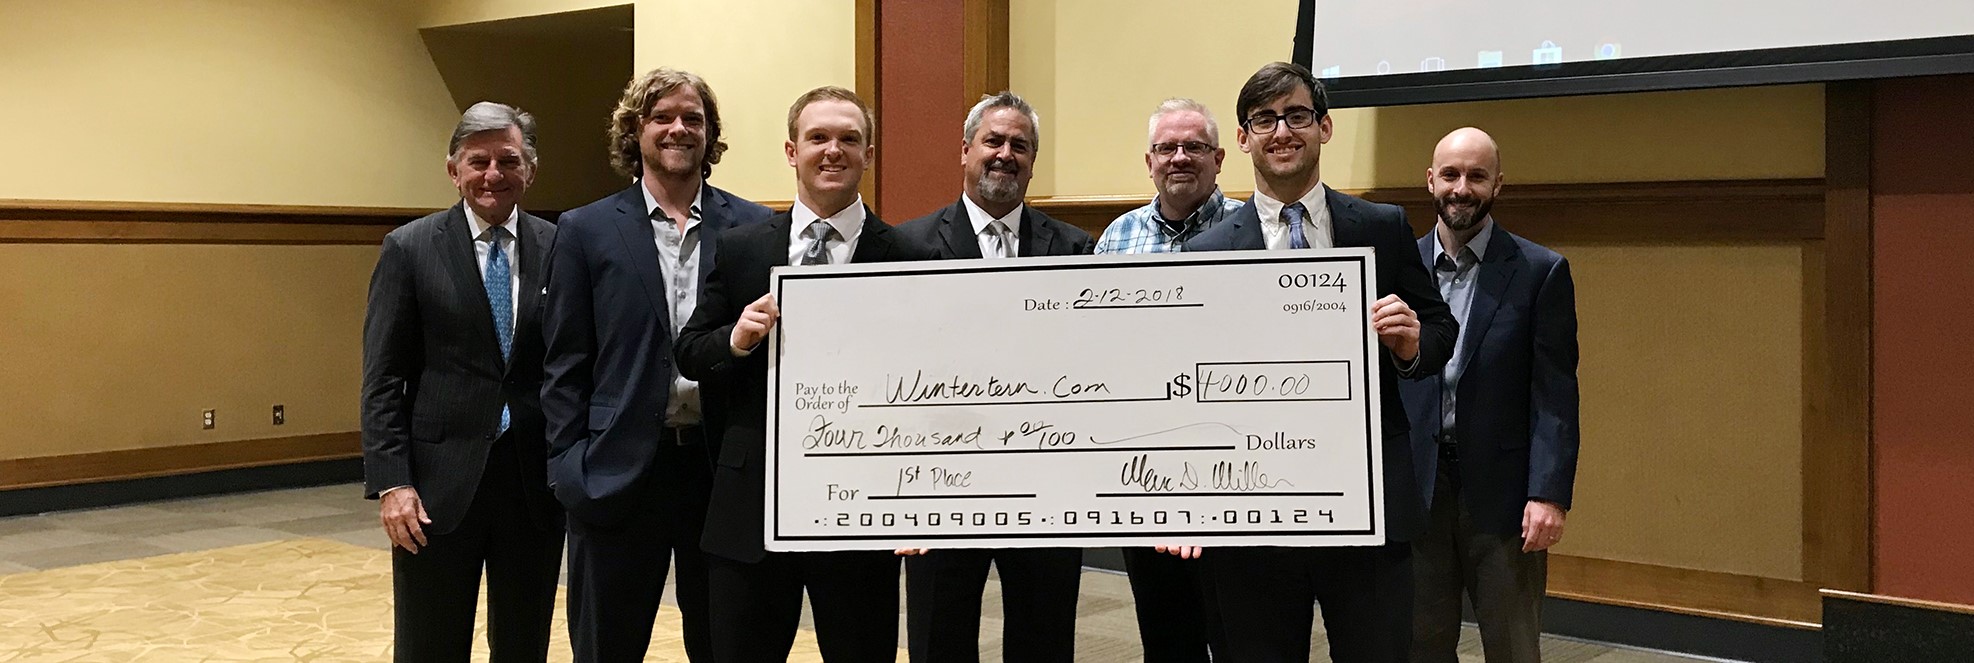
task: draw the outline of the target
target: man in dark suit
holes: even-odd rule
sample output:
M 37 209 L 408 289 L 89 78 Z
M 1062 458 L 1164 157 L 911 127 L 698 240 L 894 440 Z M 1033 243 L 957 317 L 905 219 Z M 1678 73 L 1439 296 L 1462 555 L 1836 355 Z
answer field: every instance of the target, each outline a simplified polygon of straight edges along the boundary
M 981 601 L 990 564 L 998 568 L 1003 592 L 1005 661 L 1066 663 L 1073 660 L 1076 610 L 1082 551 L 1076 548 L 1040 548 L 1032 549 L 944 549 L 925 551 L 907 559 L 908 632 L 912 662 L 977 662 Z M 996 258 L 1090 254 L 1095 243 L 1088 233 L 1023 204 L 1039 146 L 1039 119 L 1029 103 L 1009 91 L 983 97 L 971 110 L 964 125 L 962 160 L 965 174 L 962 198 L 952 205 L 898 227 L 900 233 L 934 250 L 939 259 Z
M 712 660 L 705 559 L 698 546 L 711 484 L 711 421 L 700 404 L 718 397 L 680 374 L 672 362 L 673 337 L 694 311 L 700 284 L 713 271 L 715 250 L 727 233 L 768 217 L 770 210 L 711 186 L 705 180 L 725 148 L 717 101 L 704 80 L 690 73 L 660 67 L 629 83 L 612 118 L 612 165 L 637 181 L 625 190 L 562 215 L 560 239 L 551 260 L 543 323 L 548 347 L 542 400 L 547 422 L 549 476 L 555 495 L 569 512 L 569 625 L 575 660 L 582 663 L 644 661 L 665 583 L 668 561 L 677 564 L 676 592 L 688 658 L 701 663 Z
M 1256 173 L 1256 196 L 1222 223 L 1185 244 L 1186 251 L 1367 247 L 1375 249 L 1380 296 L 1369 315 L 1380 344 L 1386 544 L 1382 546 L 1285 548 L 1279 547 L 1220 548 L 1209 555 L 1232 661 L 1307 661 L 1313 604 L 1320 602 L 1333 661 L 1401 661 L 1409 655 L 1412 595 L 1411 542 L 1424 528 L 1425 510 L 1416 487 L 1405 411 L 1397 392 L 1397 378 L 1413 379 L 1437 374 L 1452 352 L 1458 328 L 1417 255 L 1402 208 L 1372 203 L 1328 189 L 1320 181 L 1320 150 L 1333 131 L 1322 84 L 1302 66 L 1277 62 L 1264 66 L 1245 83 L 1237 100 L 1241 149 L 1251 155 Z
M 1456 656 L 1463 593 L 1472 603 L 1489 663 L 1533 663 L 1539 661 L 1540 607 L 1546 588 L 1546 550 L 1560 540 L 1571 498 L 1579 444 L 1576 322 L 1573 279 L 1566 259 L 1499 226 L 1489 213 L 1504 181 L 1496 142 L 1479 129 L 1463 128 L 1450 133 L 1437 144 L 1427 178 L 1438 218 L 1434 231 L 1417 240 L 1418 257 L 1430 269 L 1463 332 L 1444 371 L 1437 378 L 1406 382 L 1400 389 L 1409 414 L 1418 486 L 1430 509 L 1428 528 L 1414 543 L 1416 592 L 1413 663 L 1452 663 Z
M 534 118 L 510 106 L 482 101 L 465 111 L 450 140 L 447 169 L 463 202 L 388 233 L 371 281 L 364 333 L 362 420 L 366 497 L 381 500 L 380 518 L 391 541 L 395 608 L 395 659 L 402 662 L 467 661 L 471 652 L 482 567 L 486 574 L 490 652 L 493 662 L 544 661 L 547 653 L 564 518 L 546 489 L 542 414 L 538 395 L 543 347 L 536 304 L 554 227 L 518 207 L 536 171 Z
M 797 199 L 790 212 L 730 232 L 719 246 L 717 263 L 702 292 L 698 309 L 680 336 L 676 351 L 682 371 L 708 388 L 707 412 L 723 424 L 704 544 L 711 565 L 714 654 L 721 663 L 785 662 L 798 627 L 805 588 L 811 605 L 817 639 L 824 661 L 859 663 L 896 660 L 898 560 L 891 551 L 772 553 L 764 551 L 764 510 L 768 357 L 762 344 L 779 318 L 770 289 L 770 272 L 775 266 L 879 262 L 923 259 L 927 252 L 905 241 L 864 206 L 857 189 L 873 152 L 874 126 L 869 108 L 852 92 L 835 86 L 805 92 L 790 109 L 786 154 L 797 175 Z

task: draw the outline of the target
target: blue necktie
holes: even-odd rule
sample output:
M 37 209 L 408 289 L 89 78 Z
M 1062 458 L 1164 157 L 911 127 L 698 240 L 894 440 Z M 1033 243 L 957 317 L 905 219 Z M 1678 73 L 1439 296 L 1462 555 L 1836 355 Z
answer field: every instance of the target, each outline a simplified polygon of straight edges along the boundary
M 510 358 L 513 338 L 512 322 L 514 318 L 510 266 L 502 246 L 503 241 L 509 234 L 505 227 L 495 226 L 490 229 L 491 245 L 484 272 L 483 282 L 490 306 L 501 355 L 505 361 Z M 510 409 L 504 404 L 501 413 L 499 433 L 504 434 L 510 425 Z
M 1281 217 L 1283 222 L 1289 227 L 1289 249 L 1303 249 L 1310 248 L 1304 229 L 1304 220 L 1306 213 L 1306 208 L 1302 203 L 1298 202 L 1287 206 L 1282 210 Z

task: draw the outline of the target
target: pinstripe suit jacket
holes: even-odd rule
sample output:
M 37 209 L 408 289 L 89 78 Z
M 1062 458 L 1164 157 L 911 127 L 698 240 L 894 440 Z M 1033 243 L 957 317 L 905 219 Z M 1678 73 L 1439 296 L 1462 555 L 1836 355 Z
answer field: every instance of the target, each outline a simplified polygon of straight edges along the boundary
M 546 259 L 556 229 L 545 220 L 523 212 L 519 214 L 515 266 L 520 282 L 510 359 L 501 358 L 490 306 L 475 255 L 471 228 L 462 204 L 400 226 L 386 236 L 372 277 L 364 327 L 361 414 L 366 497 L 375 499 L 381 490 L 407 485 L 416 488 L 433 523 L 425 529 L 442 535 L 457 526 L 471 504 L 498 430 L 502 405 L 509 406 L 511 441 L 521 458 L 522 489 L 528 491 L 529 514 L 545 527 L 560 525 L 560 512 L 547 488 L 540 389 L 544 346 L 538 309 Z

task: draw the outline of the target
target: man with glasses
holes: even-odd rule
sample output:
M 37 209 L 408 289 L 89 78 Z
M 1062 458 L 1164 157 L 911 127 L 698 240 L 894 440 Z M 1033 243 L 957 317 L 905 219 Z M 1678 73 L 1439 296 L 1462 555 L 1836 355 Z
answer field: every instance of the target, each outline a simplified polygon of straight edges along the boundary
M 1163 253 L 1180 251 L 1184 242 L 1213 227 L 1244 203 L 1224 197 L 1215 183 L 1226 153 L 1218 144 L 1218 124 L 1209 109 L 1192 99 L 1174 98 L 1161 103 L 1150 118 L 1146 164 L 1158 195 L 1151 203 L 1123 214 L 1109 225 L 1095 247 L 1095 253 Z M 1199 560 L 1169 556 L 1149 546 L 1121 549 L 1134 600 L 1144 659 L 1148 663 L 1207 663 L 1212 650 L 1225 654 L 1209 580 Z
M 1413 587 L 1410 542 L 1424 530 L 1426 515 L 1411 457 L 1408 420 L 1397 387 L 1397 378 L 1418 379 L 1437 374 L 1451 355 L 1458 327 L 1420 260 L 1402 209 L 1335 192 L 1320 183 L 1320 149 L 1332 137 L 1332 123 L 1321 83 L 1300 65 L 1277 62 L 1264 66 L 1243 85 L 1237 100 L 1242 150 L 1250 154 L 1257 174 L 1255 199 L 1185 245 L 1186 251 L 1374 247 L 1379 295 L 1369 318 L 1380 343 L 1384 487 L 1385 545 L 1349 547 L 1237 547 L 1212 550 L 1208 559 L 1232 661 L 1308 661 L 1313 603 L 1321 605 L 1332 661 L 1401 662 L 1409 656 Z M 1300 338 L 1242 339 L 1240 343 L 1298 344 Z
M 1217 224 L 1227 212 L 1240 208 L 1241 202 L 1224 197 L 1216 182 L 1226 152 L 1218 144 L 1218 124 L 1205 106 L 1191 99 L 1177 98 L 1165 100 L 1150 117 L 1149 144 L 1145 159 L 1158 196 L 1149 204 L 1121 215 L 1109 225 L 1095 245 L 1095 253 L 1158 253 L 1179 251 L 1184 242 Z

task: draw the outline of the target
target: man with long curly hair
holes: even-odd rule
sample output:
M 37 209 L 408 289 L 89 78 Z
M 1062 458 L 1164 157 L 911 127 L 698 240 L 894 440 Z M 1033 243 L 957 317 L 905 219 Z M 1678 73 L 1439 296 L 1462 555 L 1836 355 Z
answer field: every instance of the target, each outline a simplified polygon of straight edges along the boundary
M 706 560 L 700 548 L 715 452 L 703 431 L 719 427 L 703 419 L 701 386 L 680 376 L 671 358 L 673 337 L 693 314 L 700 285 L 712 271 L 715 244 L 723 231 L 770 217 L 772 211 L 706 183 L 725 149 L 717 100 L 704 79 L 687 72 L 660 67 L 630 81 L 612 117 L 609 132 L 612 165 L 635 182 L 627 189 L 562 215 L 551 260 L 543 316 L 547 350 L 542 401 L 547 423 L 550 483 L 569 515 L 568 621 L 576 662 L 644 661 L 670 562 L 677 563 L 676 598 L 684 622 L 686 655 L 695 662 L 711 661 Z

